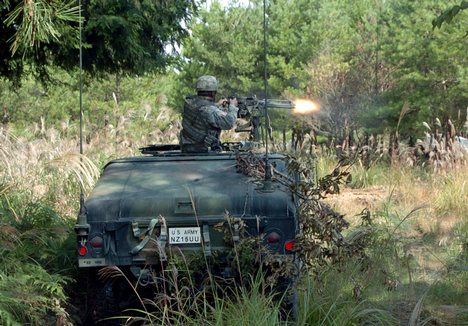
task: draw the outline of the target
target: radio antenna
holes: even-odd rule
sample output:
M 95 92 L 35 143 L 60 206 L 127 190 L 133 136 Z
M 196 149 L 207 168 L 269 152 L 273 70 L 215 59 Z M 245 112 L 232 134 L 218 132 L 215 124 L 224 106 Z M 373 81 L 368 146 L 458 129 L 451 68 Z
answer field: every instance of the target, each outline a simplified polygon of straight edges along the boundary
M 82 51 L 83 46 L 81 37 L 82 31 L 82 21 L 83 19 L 81 15 L 81 0 L 79 0 L 78 3 L 79 9 L 80 49 L 80 162 L 83 162 L 83 49 Z M 76 224 L 75 229 L 78 235 L 86 236 L 89 226 L 87 223 L 86 210 L 84 203 L 84 192 L 83 185 L 80 181 L 80 211 L 78 215 L 78 219 Z
M 263 191 L 272 191 L 271 186 L 272 172 L 271 167 L 269 163 L 269 134 L 270 126 L 269 128 L 268 105 L 268 92 L 267 69 L 267 26 L 266 3 L 267 0 L 263 0 L 263 41 L 264 51 L 263 55 L 264 63 L 264 94 L 265 98 L 264 107 L 265 131 L 265 174 L 264 178 Z
M 82 94 L 82 86 L 83 82 L 82 73 L 82 13 L 81 0 L 79 0 L 79 97 L 80 119 L 80 133 L 79 131 L 80 139 L 80 155 L 83 155 L 83 115 Z

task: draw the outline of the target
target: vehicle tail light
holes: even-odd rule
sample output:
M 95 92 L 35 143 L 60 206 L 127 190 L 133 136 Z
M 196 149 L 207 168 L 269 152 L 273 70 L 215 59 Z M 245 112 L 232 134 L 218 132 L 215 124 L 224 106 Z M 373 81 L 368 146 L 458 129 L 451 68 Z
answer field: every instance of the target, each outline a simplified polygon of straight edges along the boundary
M 103 246 L 103 238 L 99 236 L 94 236 L 89 242 L 93 248 L 102 248 Z
M 293 240 L 289 240 L 291 241 L 287 241 L 284 246 L 284 247 L 286 251 L 292 251 L 294 249 L 295 241 Z
M 269 243 L 278 243 L 280 241 L 281 237 L 277 232 L 270 232 L 266 237 L 266 241 Z
M 86 246 L 83 246 L 79 247 L 78 251 L 79 255 L 83 256 L 87 254 L 88 252 L 88 248 L 87 250 Z

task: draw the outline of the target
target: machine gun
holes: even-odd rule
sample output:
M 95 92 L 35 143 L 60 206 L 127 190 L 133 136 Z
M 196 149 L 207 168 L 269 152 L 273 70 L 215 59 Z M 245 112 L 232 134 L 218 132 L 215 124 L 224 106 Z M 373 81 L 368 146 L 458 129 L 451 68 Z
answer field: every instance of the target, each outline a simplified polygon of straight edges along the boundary
M 265 114 L 265 109 L 270 108 L 295 109 L 294 103 L 290 100 L 273 99 L 259 100 L 255 97 L 245 97 L 229 96 L 228 103 L 233 97 L 237 99 L 239 111 L 238 112 L 238 117 L 248 121 L 244 124 L 239 126 L 234 130 L 237 132 L 250 132 L 249 140 L 258 142 L 262 139 L 260 129 L 262 126 L 262 119 L 268 121 L 264 121 L 265 125 L 267 126 L 268 136 L 271 136 L 271 129 L 268 115 Z

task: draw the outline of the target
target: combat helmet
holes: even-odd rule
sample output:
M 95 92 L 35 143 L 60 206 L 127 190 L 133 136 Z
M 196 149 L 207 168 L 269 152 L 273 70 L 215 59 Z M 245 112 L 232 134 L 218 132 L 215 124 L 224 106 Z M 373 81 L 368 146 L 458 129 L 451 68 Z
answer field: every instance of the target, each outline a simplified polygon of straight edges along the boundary
M 215 91 L 215 93 L 218 89 L 218 82 L 214 76 L 205 75 L 200 77 L 199 77 L 196 83 L 196 90 L 199 91 Z

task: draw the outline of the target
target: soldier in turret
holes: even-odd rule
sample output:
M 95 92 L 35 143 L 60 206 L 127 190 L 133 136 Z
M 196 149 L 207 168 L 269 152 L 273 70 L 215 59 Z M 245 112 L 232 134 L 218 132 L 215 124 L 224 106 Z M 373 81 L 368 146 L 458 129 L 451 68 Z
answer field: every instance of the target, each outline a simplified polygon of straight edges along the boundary
M 182 126 L 182 130 L 180 134 L 180 144 L 183 152 L 208 152 L 210 149 L 216 151 L 221 149 L 219 139 L 221 130 L 228 130 L 234 127 L 236 120 L 238 111 L 237 102 L 235 98 L 229 101 L 222 99 L 216 103 L 214 102 L 218 88 L 218 82 L 214 76 L 201 76 L 196 83 L 197 96 L 187 96 L 185 99 Z M 223 106 L 227 106 L 227 110 L 223 110 Z

